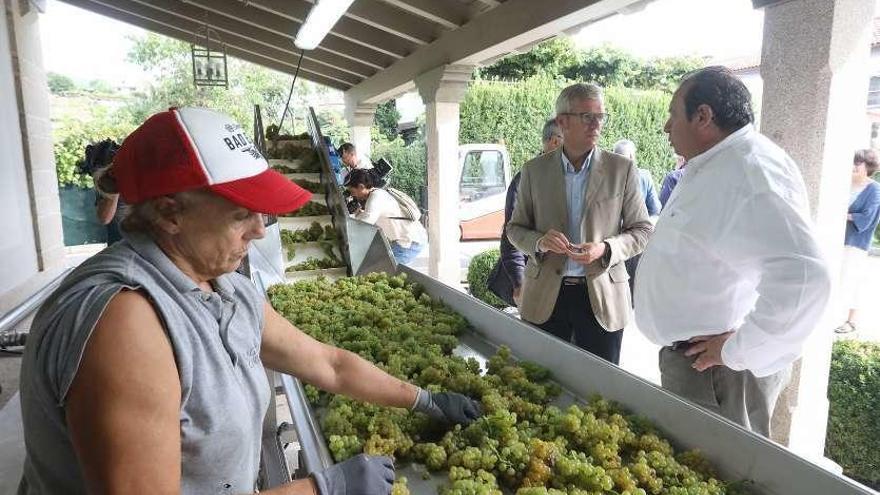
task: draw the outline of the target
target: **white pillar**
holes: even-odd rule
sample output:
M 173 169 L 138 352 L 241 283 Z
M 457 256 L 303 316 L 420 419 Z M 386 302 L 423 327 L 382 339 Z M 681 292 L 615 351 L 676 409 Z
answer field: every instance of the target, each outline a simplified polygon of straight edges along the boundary
M 458 286 L 460 282 L 459 249 L 460 230 L 458 214 L 459 208 L 459 174 L 458 139 L 460 123 L 459 104 L 465 92 L 473 70 L 472 66 L 440 66 L 414 79 L 426 108 L 427 183 L 428 193 L 429 275 L 453 286 Z
M 358 155 L 361 160 L 366 160 L 370 157 L 371 147 L 371 134 L 370 130 L 372 126 L 377 105 L 352 102 L 346 99 L 345 117 L 350 127 L 351 133 L 351 142 L 357 149 Z
M 846 317 L 836 291 L 842 249 L 853 151 L 867 143 L 866 97 L 869 77 L 867 71 L 874 0 L 802 0 L 781 2 L 765 9 L 761 73 L 764 83 L 761 131 L 785 149 L 799 165 L 808 189 L 813 217 L 823 246 L 831 261 L 835 284 L 829 309 L 806 344 L 802 359 L 795 366 L 791 384 L 780 399 L 774 421 L 774 438 L 804 457 L 817 461 L 823 458 L 828 410 L 827 390 L 833 329 Z

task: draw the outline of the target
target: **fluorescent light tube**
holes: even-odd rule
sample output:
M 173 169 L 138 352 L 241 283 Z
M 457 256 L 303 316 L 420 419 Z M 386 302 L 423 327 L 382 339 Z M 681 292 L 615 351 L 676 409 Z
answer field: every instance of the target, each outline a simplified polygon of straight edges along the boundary
M 316 4 L 312 7 L 305 21 L 298 31 L 294 42 L 297 47 L 304 50 L 310 50 L 316 48 L 353 2 L 355 0 L 318 0 Z

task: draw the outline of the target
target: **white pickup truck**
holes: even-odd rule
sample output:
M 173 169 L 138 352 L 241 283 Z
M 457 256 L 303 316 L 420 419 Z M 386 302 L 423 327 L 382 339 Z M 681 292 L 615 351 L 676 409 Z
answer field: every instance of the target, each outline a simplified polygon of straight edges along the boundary
M 511 166 L 508 151 L 504 145 L 492 144 L 468 144 L 459 146 L 459 159 L 460 181 L 459 196 L 460 200 L 459 219 L 461 240 L 495 240 L 500 238 L 504 222 L 504 211 L 507 187 L 512 178 Z

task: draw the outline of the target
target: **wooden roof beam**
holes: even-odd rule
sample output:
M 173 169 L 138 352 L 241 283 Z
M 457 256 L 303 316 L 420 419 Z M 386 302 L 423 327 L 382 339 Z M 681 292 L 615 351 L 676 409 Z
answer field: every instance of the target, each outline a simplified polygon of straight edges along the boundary
M 62 0 L 67 3 L 110 17 L 189 43 L 193 42 L 202 25 L 153 9 L 129 0 Z M 288 68 L 285 72 L 292 73 L 296 67 L 296 59 L 292 56 L 254 43 L 244 38 L 229 36 L 224 41 L 228 53 L 248 61 L 266 66 L 268 61 L 274 61 Z M 330 81 L 336 81 L 333 87 L 340 88 L 350 87 L 361 79 L 350 74 L 309 62 L 303 61 L 301 69 L 304 78 L 311 79 L 324 84 Z M 320 80 L 310 76 L 319 76 Z
M 412 43 L 375 28 L 347 18 L 342 17 L 332 29 L 328 36 L 332 36 L 362 45 L 398 59 L 402 58 L 410 54 L 417 46 Z M 312 5 L 304 0 L 248 0 L 248 4 L 269 13 L 279 15 L 285 18 L 302 23 L 306 18 Z
M 455 0 L 451 1 L 425 0 L 381 0 L 384 2 L 399 9 L 409 13 L 423 18 L 440 25 L 447 29 L 456 29 L 467 22 L 470 16 L 467 7 Z
M 264 46 L 273 53 L 285 53 L 281 56 L 298 58 L 300 52 L 295 48 L 291 38 L 256 29 L 247 24 L 213 12 L 209 12 L 195 5 L 183 3 L 178 0 L 130 0 L 146 7 L 193 22 L 199 25 L 207 25 L 216 31 L 224 42 L 232 36 L 247 40 Z M 334 54 L 311 51 L 304 55 L 303 60 L 323 65 L 332 70 L 346 72 L 361 80 L 377 72 L 367 66 L 353 62 Z
M 373 0 L 356 0 L 344 14 L 344 17 L 357 21 L 421 46 L 430 43 L 438 34 L 434 24 L 423 19 L 398 10 L 386 4 Z M 315 4 L 316 0 L 305 0 L 311 4 Z
M 264 12 L 250 5 L 243 5 L 239 0 L 182 0 L 185 2 L 199 7 L 205 10 L 234 19 L 248 25 L 252 29 L 269 32 L 285 38 L 289 38 L 289 46 L 293 46 L 293 38 L 302 23 L 298 22 L 276 15 L 268 15 Z M 393 63 L 397 59 L 360 45 L 335 37 L 327 37 L 315 51 L 315 53 L 329 53 L 343 57 L 368 67 L 378 70 L 384 69 Z

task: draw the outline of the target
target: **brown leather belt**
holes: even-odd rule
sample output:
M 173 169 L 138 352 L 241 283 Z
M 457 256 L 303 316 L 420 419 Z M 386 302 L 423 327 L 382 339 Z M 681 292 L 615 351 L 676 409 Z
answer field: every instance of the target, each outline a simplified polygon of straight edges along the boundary
M 585 285 L 586 281 L 585 277 L 562 277 L 562 285 Z

